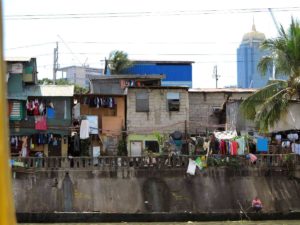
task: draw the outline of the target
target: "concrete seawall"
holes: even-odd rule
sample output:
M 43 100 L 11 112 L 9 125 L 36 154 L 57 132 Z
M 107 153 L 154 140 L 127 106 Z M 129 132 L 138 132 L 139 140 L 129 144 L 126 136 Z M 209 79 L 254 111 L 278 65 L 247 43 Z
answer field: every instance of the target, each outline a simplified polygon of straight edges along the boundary
M 186 175 L 186 168 L 159 169 L 150 167 L 137 169 L 132 167 L 104 170 L 58 170 L 36 171 L 32 170 L 15 172 L 13 182 L 16 211 L 20 214 L 24 213 L 87 212 L 130 214 L 165 213 L 176 214 L 188 213 L 192 214 L 211 213 L 238 213 L 242 210 L 248 211 L 253 197 L 259 196 L 264 204 L 264 213 L 283 213 L 300 211 L 300 182 L 282 167 L 267 168 L 257 168 L 252 166 L 237 169 L 228 167 L 213 167 L 197 172 L 195 176 Z

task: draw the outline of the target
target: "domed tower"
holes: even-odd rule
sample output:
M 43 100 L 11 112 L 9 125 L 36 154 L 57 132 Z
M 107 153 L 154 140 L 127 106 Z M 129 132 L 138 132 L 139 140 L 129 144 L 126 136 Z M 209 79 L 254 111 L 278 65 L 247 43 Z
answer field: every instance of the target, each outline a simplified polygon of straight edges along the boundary
M 244 35 L 241 43 L 237 51 L 237 83 L 239 88 L 260 88 L 265 86 L 271 76 L 271 71 L 265 76 L 261 76 L 257 68 L 258 63 L 261 58 L 269 52 L 260 49 L 260 44 L 266 39 L 263 33 L 257 31 L 254 23 L 252 24 L 252 30 Z
M 249 32 L 245 34 L 244 35 L 242 40 L 242 44 L 246 44 L 250 43 L 251 44 L 255 43 L 259 43 L 259 44 L 263 42 L 266 39 L 264 34 L 260 32 L 257 31 L 254 23 L 252 26 L 252 28 L 251 32 Z

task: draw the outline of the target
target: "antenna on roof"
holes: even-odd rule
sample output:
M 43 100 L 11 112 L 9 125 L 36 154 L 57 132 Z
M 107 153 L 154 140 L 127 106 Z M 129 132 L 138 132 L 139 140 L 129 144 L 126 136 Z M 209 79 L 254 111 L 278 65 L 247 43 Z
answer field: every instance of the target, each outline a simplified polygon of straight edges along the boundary
M 80 66 L 81 64 L 82 66 L 82 63 L 77 56 L 72 50 L 69 46 L 62 38 L 60 35 L 57 35 L 58 37 L 63 43 L 69 51 L 75 58 L 78 62 Z
M 218 88 L 218 81 L 220 76 L 217 71 L 217 65 L 215 65 L 213 71 L 213 77 L 216 81 L 216 88 Z

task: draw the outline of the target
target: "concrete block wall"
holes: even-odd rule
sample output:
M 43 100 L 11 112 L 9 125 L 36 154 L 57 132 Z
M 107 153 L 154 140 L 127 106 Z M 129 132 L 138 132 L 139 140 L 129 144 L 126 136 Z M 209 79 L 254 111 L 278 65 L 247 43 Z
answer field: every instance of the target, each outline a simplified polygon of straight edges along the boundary
M 153 131 L 158 131 L 162 133 L 171 133 L 177 130 L 183 132 L 185 131 L 185 121 L 187 121 L 187 126 L 188 128 L 189 114 L 189 106 L 188 91 L 185 89 L 144 89 L 137 89 L 131 88 L 128 90 L 127 101 L 127 128 L 129 132 L 138 133 L 153 133 Z M 144 92 L 148 90 L 149 96 L 149 112 L 136 112 L 136 93 Z M 168 112 L 167 92 L 179 93 L 180 97 L 180 108 L 179 112 Z
M 219 118 L 214 115 L 213 110 L 214 107 L 218 107 L 222 108 L 223 105 L 227 99 L 232 100 L 241 100 L 246 98 L 251 93 L 237 93 L 215 92 L 189 92 L 189 133 L 194 134 L 201 132 L 212 131 L 216 128 L 219 123 Z

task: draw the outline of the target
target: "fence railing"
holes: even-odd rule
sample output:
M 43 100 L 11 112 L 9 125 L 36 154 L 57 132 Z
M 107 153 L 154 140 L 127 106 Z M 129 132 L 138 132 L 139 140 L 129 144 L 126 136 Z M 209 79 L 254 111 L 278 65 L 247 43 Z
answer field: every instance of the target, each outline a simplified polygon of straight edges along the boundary
M 106 156 L 94 158 L 90 157 L 44 157 L 40 158 L 36 157 L 13 157 L 11 160 L 11 165 L 15 168 L 25 168 L 48 169 L 87 169 L 91 170 L 104 169 L 111 169 L 131 167 L 136 168 L 146 168 L 148 167 L 161 169 L 166 168 L 187 168 L 190 158 L 195 159 L 199 156 L 174 155 L 172 156 L 162 155 L 160 156 L 152 157 L 148 156 L 136 157 L 132 157 Z M 257 160 L 254 165 L 258 167 L 275 167 L 300 165 L 300 156 L 293 154 L 261 154 L 257 156 Z M 213 166 L 226 166 L 233 165 L 244 166 L 253 165 L 246 156 L 236 156 L 210 155 L 206 161 L 208 167 Z

